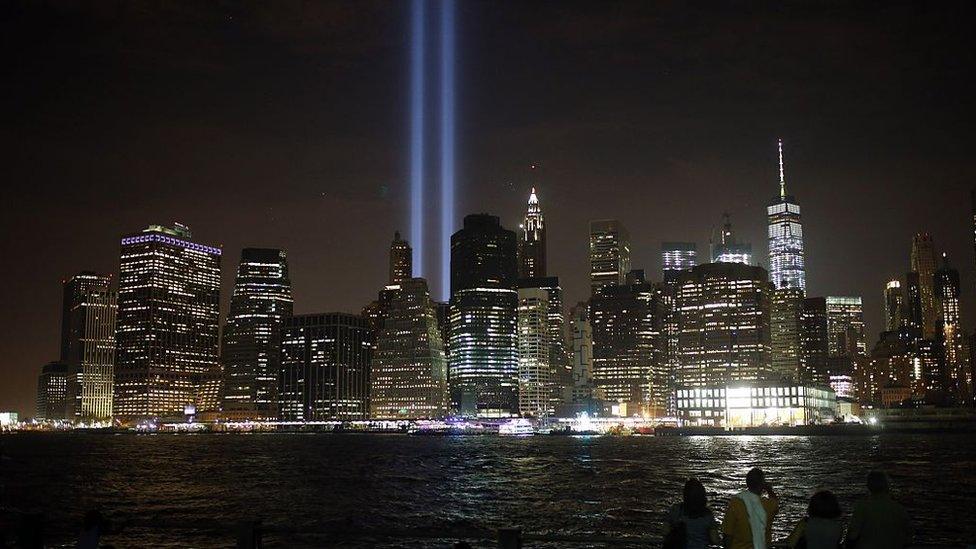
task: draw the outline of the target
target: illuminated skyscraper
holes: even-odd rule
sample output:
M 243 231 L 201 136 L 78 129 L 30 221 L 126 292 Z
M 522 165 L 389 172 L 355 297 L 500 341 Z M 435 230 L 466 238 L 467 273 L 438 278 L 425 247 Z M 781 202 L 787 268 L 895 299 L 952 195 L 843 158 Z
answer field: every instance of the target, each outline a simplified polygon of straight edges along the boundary
M 550 353 L 548 319 L 548 293 L 542 288 L 519 288 L 518 293 L 518 339 L 519 414 L 523 416 L 538 417 L 546 417 L 553 413 L 551 394 L 553 386 L 551 381 L 552 371 L 549 361 Z
M 432 419 L 444 417 L 449 413 L 447 366 L 435 305 L 430 296 L 426 281 L 421 278 L 408 278 L 386 288 L 387 297 L 382 321 L 376 336 L 376 345 L 371 364 L 370 397 L 371 419 Z
M 919 233 L 914 236 L 911 255 L 911 270 L 918 274 L 918 283 L 921 314 L 921 323 L 922 337 L 926 339 L 932 339 L 936 337 L 939 314 L 934 292 L 934 277 L 936 268 L 934 246 L 931 236 L 926 233 Z
M 407 241 L 401 239 L 399 231 L 396 231 L 390 248 L 389 267 L 389 284 L 396 284 L 413 276 L 412 271 L 412 249 Z
M 627 274 L 630 270 L 631 254 L 629 235 L 626 229 L 618 220 L 597 220 L 590 222 L 590 246 L 589 251 L 591 290 L 594 294 L 596 290 L 605 285 L 619 285 L 624 284 Z
M 679 368 L 677 374 L 677 386 L 706 386 L 767 379 L 771 372 L 770 345 L 770 311 L 771 287 L 765 269 L 736 262 L 704 264 L 682 273 L 678 278 L 678 291 L 675 302 L 678 324 L 678 350 Z
M 861 297 L 835 296 L 826 296 L 825 301 L 827 320 L 828 344 L 828 354 L 833 357 L 855 355 L 867 355 L 865 336 L 862 301 Z
M 544 290 L 547 295 L 547 322 L 549 353 L 550 379 L 551 386 L 550 395 L 552 402 L 551 409 L 554 410 L 568 399 L 572 378 L 570 356 L 566 346 L 566 328 L 563 305 L 563 292 L 558 277 L 538 277 L 518 280 L 518 289 L 530 289 L 534 288 Z
M 768 223 L 770 278 L 775 289 L 787 288 L 805 291 L 804 251 L 800 209 L 793 196 L 786 194 L 782 139 L 778 141 L 780 194 L 767 206 Z
M 83 271 L 63 283 L 62 352 L 61 361 L 69 366 L 66 393 L 66 413 L 68 418 L 85 421 L 105 421 L 112 419 L 113 407 L 113 386 L 115 355 L 115 338 L 117 307 L 117 294 L 111 290 L 111 277 Z
M 245 248 L 242 252 L 223 336 L 221 359 L 223 370 L 223 411 L 229 417 L 240 419 L 275 419 L 278 413 L 278 392 L 280 365 L 281 329 L 286 319 L 292 315 L 293 301 L 286 253 L 279 249 Z
M 801 382 L 823 384 L 828 383 L 830 375 L 829 362 L 829 341 L 826 299 L 821 297 L 804 298 L 801 320 L 801 368 L 799 377 Z
M 777 288 L 772 291 L 770 315 L 771 355 L 773 374 L 781 378 L 793 379 L 799 376 L 801 372 L 802 352 L 802 344 L 801 337 L 804 294 L 801 288 Z
M 518 243 L 519 278 L 547 277 L 546 260 L 546 229 L 544 219 L 535 188 L 532 188 L 528 202 L 528 207 L 526 215 L 520 229 L 520 237 Z
M 959 272 L 948 265 L 947 255 L 943 254 L 943 266 L 934 274 L 934 289 L 937 307 L 941 314 L 939 321 L 939 339 L 943 342 L 948 389 L 957 400 L 965 402 L 971 393 L 972 382 L 967 353 L 964 347 L 965 338 L 960 323 L 960 287 Z
M 712 242 L 712 263 L 740 263 L 748 265 L 752 265 L 752 249 L 751 244 L 738 242 L 733 233 L 729 213 L 723 214 L 723 225 L 718 242 Z
M 451 236 L 451 294 L 449 328 L 450 332 L 450 385 L 453 406 L 464 416 L 509 417 L 518 414 L 517 293 L 515 289 L 517 269 L 515 233 L 502 227 L 497 217 L 485 214 L 465 216 L 463 228 Z
M 350 421 L 367 419 L 369 411 L 369 370 L 372 352 L 371 333 L 363 316 L 344 313 L 324 313 L 318 314 L 296 315 L 286 319 L 282 332 L 280 388 L 279 388 L 280 418 L 289 421 Z
M 884 295 L 885 331 L 895 331 L 903 325 L 905 316 L 904 307 L 904 294 L 899 280 L 891 280 L 886 285 Z
M 62 362 L 51 362 L 44 366 L 38 378 L 35 419 L 44 420 L 67 420 L 67 389 L 70 366 Z
M 661 244 L 663 280 L 667 282 L 676 278 L 679 272 L 694 267 L 698 264 L 697 259 L 697 244 L 692 242 L 665 242 Z
M 573 405 L 578 407 L 587 404 L 593 397 L 593 334 L 591 325 L 589 320 L 588 305 L 584 301 L 573 308 L 571 315 L 571 327 L 572 375 L 573 379 L 572 398 Z
M 126 420 L 182 415 L 186 407 L 193 405 L 198 411 L 217 410 L 220 379 L 218 352 L 220 274 L 221 248 L 195 243 L 188 227 L 176 223 L 173 228 L 153 225 L 141 232 L 122 237 L 121 244 L 116 349 L 114 414 Z

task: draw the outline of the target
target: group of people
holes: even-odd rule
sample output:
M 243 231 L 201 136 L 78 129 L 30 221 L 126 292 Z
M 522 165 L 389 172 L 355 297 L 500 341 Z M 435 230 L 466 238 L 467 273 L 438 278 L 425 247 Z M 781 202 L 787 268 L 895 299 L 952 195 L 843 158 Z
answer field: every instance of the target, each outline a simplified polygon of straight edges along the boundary
M 761 469 L 753 468 L 746 476 L 746 489 L 730 499 L 724 518 L 720 525 L 708 506 L 705 487 L 698 479 L 691 478 L 684 485 L 682 502 L 671 507 L 668 514 L 664 547 L 668 549 L 704 549 L 709 546 L 720 545 L 730 549 L 766 549 L 772 545 L 772 524 L 779 507 L 778 497 Z M 845 532 L 840 503 L 831 491 L 820 491 L 811 496 L 806 516 L 797 523 L 788 537 L 783 543 L 792 549 L 895 549 L 907 546 L 911 540 L 909 517 L 905 509 L 890 497 L 888 475 L 879 471 L 872 471 L 867 478 L 868 496 L 855 504 Z

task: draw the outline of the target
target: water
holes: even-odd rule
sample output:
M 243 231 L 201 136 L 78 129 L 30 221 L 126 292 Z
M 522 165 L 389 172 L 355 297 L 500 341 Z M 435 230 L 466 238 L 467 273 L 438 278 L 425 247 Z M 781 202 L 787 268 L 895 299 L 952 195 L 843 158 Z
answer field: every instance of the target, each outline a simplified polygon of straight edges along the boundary
M 454 537 L 507 525 L 520 525 L 526 532 L 626 536 L 659 536 L 665 509 L 678 496 L 684 479 L 694 474 L 705 482 L 712 507 L 721 514 L 729 496 L 741 490 L 747 468 L 759 464 L 780 493 L 782 510 L 773 527 L 782 536 L 805 511 L 807 499 L 816 489 L 829 488 L 839 495 L 846 511 L 863 492 L 863 479 L 870 468 L 882 468 L 891 474 L 897 498 L 909 508 L 921 542 L 976 542 L 976 438 L 963 435 L 888 435 L 868 437 L 533 437 L 520 439 L 493 437 L 414 437 L 398 435 L 263 434 L 247 435 L 120 435 L 80 434 L 19 434 L 0 438 L 9 459 L 1 464 L 7 504 L 23 510 L 45 513 L 49 540 L 69 544 L 85 510 L 98 507 L 125 527 L 108 541 L 118 546 L 227 547 L 234 539 L 230 529 L 240 519 L 259 518 L 272 530 L 265 538 L 268 546 L 443 547 Z

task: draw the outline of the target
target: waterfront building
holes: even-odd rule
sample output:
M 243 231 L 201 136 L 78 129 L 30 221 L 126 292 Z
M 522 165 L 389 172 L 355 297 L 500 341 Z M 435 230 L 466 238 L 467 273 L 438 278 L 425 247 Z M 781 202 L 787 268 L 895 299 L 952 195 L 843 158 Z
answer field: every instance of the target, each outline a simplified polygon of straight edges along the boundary
M 773 199 L 767 208 L 768 224 L 770 279 L 775 289 L 793 289 L 805 292 L 804 250 L 800 208 L 793 196 L 787 195 L 786 189 L 782 139 L 778 141 L 779 162 L 779 195 Z
M 855 399 L 863 405 L 882 405 L 891 404 L 891 400 L 895 395 L 908 394 L 902 401 L 912 396 L 912 379 L 913 357 L 910 338 L 906 337 L 907 332 L 901 331 L 883 332 L 880 339 L 871 352 L 870 357 L 857 356 L 852 363 L 852 377 L 854 381 Z
M 803 370 L 802 363 L 803 354 L 801 338 L 802 334 L 804 294 L 802 289 L 785 287 L 774 289 L 771 294 L 770 317 L 771 351 L 772 374 L 785 379 L 793 379 L 799 377 Z
M 723 217 L 723 225 L 718 242 L 712 241 L 712 252 L 711 254 L 713 263 L 739 263 L 749 265 L 753 265 L 752 256 L 752 249 L 751 244 L 739 242 L 736 238 L 733 232 L 729 214 L 724 212 Z
M 904 294 L 899 280 L 891 280 L 886 284 L 884 294 L 885 331 L 896 331 L 903 325 L 905 316 L 904 305 Z
M 971 394 L 972 381 L 970 374 L 968 355 L 965 349 L 965 339 L 961 325 L 960 308 L 960 286 L 959 271 L 949 266 L 946 254 L 943 254 L 943 266 L 934 273 L 934 294 L 936 302 L 936 308 L 940 315 L 938 324 L 939 328 L 938 338 L 942 341 L 945 354 L 945 364 L 948 389 L 952 397 L 961 402 L 966 401 Z
M 911 270 L 918 275 L 917 280 L 920 306 L 920 325 L 923 339 L 934 339 L 938 333 L 937 325 L 939 316 L 938 305 L 935 298 L 934 279 L 936 267 L 934 244 L 931 236 L 926 233 L 917 233 L 913 239 L 911 254 Z
M 395 285 L 387 286 L 383 317 L 376 335 L 370 375 L 370 418 L 397 420 L 432 419 L 445 417 L 449 412 L 447 365 L 435 303 L 431 298 L 426 281 L 421 278 L 406 278 Z
M 519 278 L 547 277 L 546 254 L 546 228 L 544 218 L 535 188 L 532 188 L 528 201 L 528 208 L 523 222 L 520 226 L 520 236 L 517 249 L 518 257 L 518 274 Z
M 389 276 L 388 280 L 391 285 L 400 283 L 402 281 L 413 277 L 412 256 L 412 249 L 408 242 L 402 239 L 399 231 L 396 231 L 389 252 Z
M 580 302 L 571 312 L 571 325 L 572 376 L 573 380 L 571 400 L 574 408 L 586 406 L 594 398 L 593 367 L 593 332 L 589 317 L 589 305 L 585 302 Z
M 593 342 L 593 378 L 596 386 L 606 400 L 617 403 L 620 414 L 629 416 L 639 413 L 657 417 L 666 415 L 669 387 L 665 350 L 663 290 L 645 281 L 642 270 L 630 272 L 624 285 L 609 285 L 598 288 L 590 300 L 589 313 Z
M 756 383 L 740 383 L 697 386 L 680 386 L 677 391 L 677 401 L 678 417 L 685 426 L 723 427 L 727 429 L 773 426 L 794 426 L 831 423 L 835 417 L 836 396 L 833 390 L 824 386 L 793 383 L 760 382 Z
M 812 297 L 804 299 L 801 320 L 801 368 L 799 379 L 805 383 L 815 383 L 819 384 L 828 383 L 830 377 L 828 344 L 829 338 L 826 299 L 822 297 Z
M 195 242 L 188 227 L 176 223 L 171 227 L 152 225 L 141 232 L 124 236 L 121 241 L 114 394 L 114 415 L 127 421 L 155 417 L 182 416 L 187 407 L 192 406 L 198 411 L 209 411 L 218 409 L 220 375 L 218 349 L 221 248 Z
M 662 278 L 664 282 L 663 303 L 665 311 L 664 327 L 665 339 L 665 351 L 669 381 L 669 388 L 668 415 L 673 415 L 675 411 L 674 398 L 675 374 L 679 366 L 678 357 L 678 337 L 677 318 L 674 305 L 677 291 L 677 278 L 681 272 L 697 266 L 697 244 L 688 242 L 664 242 L 662 246 Z
M 345 313 L 323 313 L 291 316 L 285 320 L 282 331 L 280 384 L 279 388 L 280 418 L 286 421 L 350 421 L 367 419 L 369 411 L 369 370 L 372 352 L 371 334 L 366 321 L 362 316 Z
M 62 351 L 61 362 L 68 366 L 66 393 L 66 418 L 89 422 L 111 420 L 113 413 L 113 392 L 117 295 L 111 288 L 111 277 L 90 272 L 83 272 L 63 281 L 63 298 L 61 335 Z
M 242 251 L 226 322 L 224 326 L 221 353 L 221 363 L 223 370 L 223 412 L 226 417 L 243 420 L 272 419 L 277 418 L 280 365 L 281 331 L 285 321 L 293 313 L 293 302 L 287 255 L 282 249 L 244 248 Z
M 44 365 L 38 377 L 35 418 L 41 420 L 67 420 L 67 408 L 66 403 L 68 379 L 70 365 L 55 361 Z
M 674 280 L 681 271 L 695 267 L 698 263 L 697 258 L 697 244 L 693 242 L 664 242 L 661 247 L 662 265 L 662 279 L 666 282 Z
M 682 272 L 677 281 L 678 289 L 675 304 L 678 328 L 678 371 L 676 377 L 678 386 L 706 386 L 767 379 L 771 373 L 770 310 L 771 287 L 765 269 L 740 263 L 712 263 L 700 265 L 690 270 Z
M 473 214 L 465 217 L 463 227 L 451 236 L 451 284 L 449 356 L 452 405 L 461 415 L 469 417 L 509 417 L 518 414 L 517 305 L 516 277 L 517 269 L 515 233 L 502 227 L 497 217 L 485 214 Z
M 553 388 L 550 362 L 548 294 L 543 288 L 518 288 L 518 368 L 519 390 L 519 414 L 524 417 L 546 417 L 554 412 L 550 395 Z
M 596 220 L 590 222 L 590 235 L 589 250 L 591 293 L 595 293 L 600 287 L 607 285 L 620 285 L 625 283 L 627 274 L 630 270 L 631 260 L 631 253 L 629 233 L 620 221 L 614 220 Z

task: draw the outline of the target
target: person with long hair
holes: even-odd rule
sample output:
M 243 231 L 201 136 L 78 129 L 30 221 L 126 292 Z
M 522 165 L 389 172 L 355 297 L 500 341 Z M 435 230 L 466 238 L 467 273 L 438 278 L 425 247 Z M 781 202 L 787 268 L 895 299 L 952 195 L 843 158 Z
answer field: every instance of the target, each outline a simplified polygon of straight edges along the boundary
M 711 510 L 708 506 L 706 491 L 702 483 L 696 478 L 690 478 L 684 484 L 682 501 L 672 506 L 669 511 L 666 523 L 665 542 L 663 546 L 667 549 L 703 549 L 710 544 L 715 544 L 719 543 L 718 525 Z
M 794 549 L 838 549 L 843 533 L 843 525 L 841 519 L 842 511 L 838 500 L 832 492 L 824 490 L 816 493 L 811 497 L 808 507 L 807 516 L 799 521 L 786 541 L 789 546 Z

